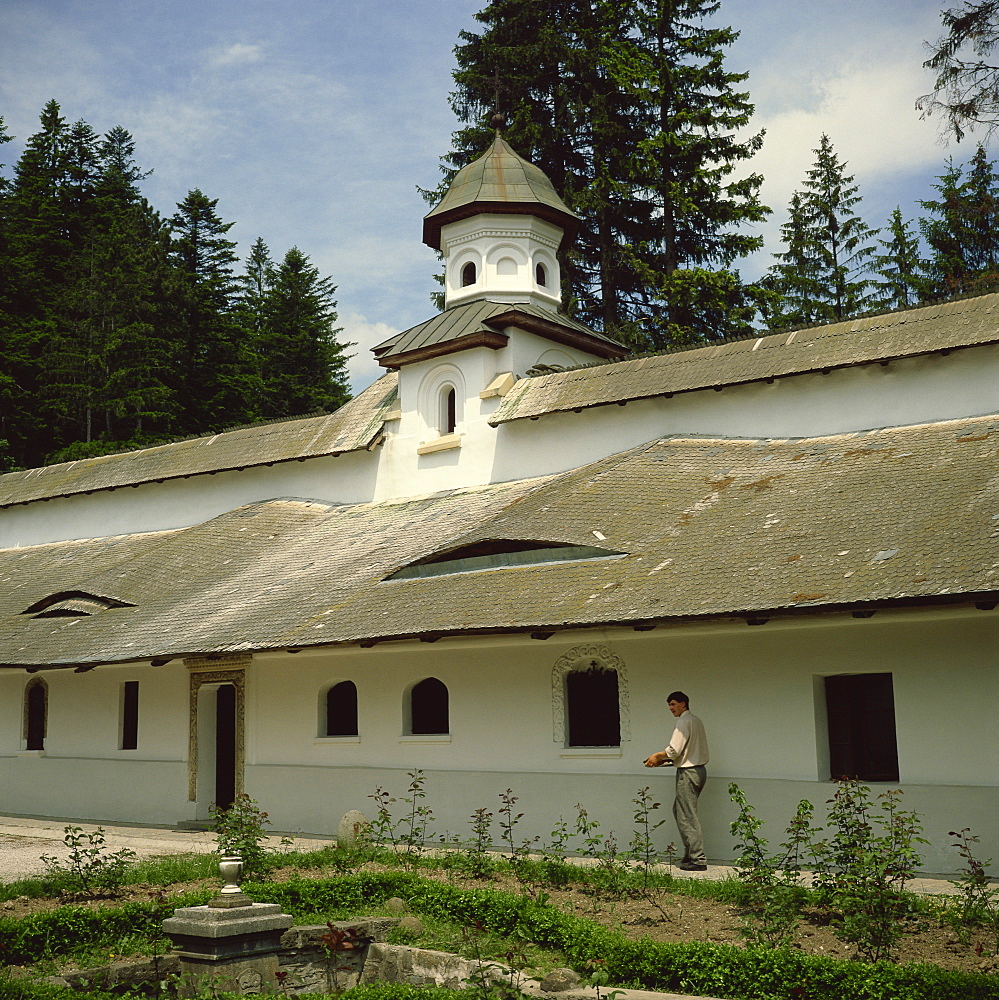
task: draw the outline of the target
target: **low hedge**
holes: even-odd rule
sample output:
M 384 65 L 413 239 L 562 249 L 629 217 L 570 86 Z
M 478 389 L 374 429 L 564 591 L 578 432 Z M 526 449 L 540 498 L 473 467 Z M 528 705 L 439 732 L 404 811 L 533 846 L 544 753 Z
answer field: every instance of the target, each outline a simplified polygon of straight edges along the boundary
M 564 954 L 568 964 L 583 972 L 593 960 L 600 960 L 611 984 L 621 987 L 751 1000 L 794 997 L 803 1000 L 823 1000 L 834 995 L 857 1000 L 995 1000 L 999 995 L 999 976 L 945 971 L 933 965 L 843 961 L 786 950 L 750 949 L 705 943 L 673 944 L 629 940 L 616 931 L 535 900 L 490 889 L 462 890 L 403 871 L 352 875 L 321 881 L 298 879 L 283 883 L 247 883 L 243 889 L 257 901 L 278 903 L 290 914 L 323 913 L 330 917 L 355 915 L 358 909 L 398 895 L 406 899 L 414 911 L 462 925 L 478 924 L 501 935 L 515 935 Z M 207 892 L 177 904 L 133 904 L 113 910 L 87 910 L 76 906 L 19 920 L 0 921 L 0 941 L 21 949 L 26 961 L 56 953 L 60 942 L 82 943 L 147 928 L 152 934 L 174 905 L 194 905 L 207 899 Z M 402 986 L 402 993 L 352 994 L 353 1000 L 429 1000 L 427 993 L 411 994 Z
M 0 918 L 0 962 L 7 965 L 21 965 L 68 954 L 86 947 L 108 945 L 129 934 L 143 934 L 154 938 L 161 935 L 163 922 L 179 906 L 198 905 L 207 901 L 213 893 L 208 890 L 175 898 L 169 902 L 129 903 L 121 906 L 92 909 L 79 905 L 67 905 L 19 919 Z

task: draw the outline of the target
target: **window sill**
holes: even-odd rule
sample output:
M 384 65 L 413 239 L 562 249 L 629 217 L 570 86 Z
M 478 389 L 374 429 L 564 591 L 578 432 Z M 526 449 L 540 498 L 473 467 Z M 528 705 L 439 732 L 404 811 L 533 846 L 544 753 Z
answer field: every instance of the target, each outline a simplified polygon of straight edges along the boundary
M 451 744 L 451 734 L 414 734 L 412 735 L 404 735 L 399 738 L 399 744 Z
M 330 736 L 326 737 L 316 737 L 313 742 L 315 746 L 334 745 L 356 745 L 360 744 L 361 740 L 359 736 Z
M 43 749 L 39 750 L 25 750 L 17 751 L 16 756 L 19 757 L 29 758 L 34 757 L 42 757 L 46 756 L 46 751 Z
M 449 434 L 440 437 L 417 447 L 417 455 L 423 455 L 448 450 L 457 449 L 461 447 L 461 436 L 458 434 Z
M 613 759 L 623 757 L 623 750 L 619 747 L 574 747 L 572 748 L 564 748 L 560 753 L 560 758 L 602 758 Z

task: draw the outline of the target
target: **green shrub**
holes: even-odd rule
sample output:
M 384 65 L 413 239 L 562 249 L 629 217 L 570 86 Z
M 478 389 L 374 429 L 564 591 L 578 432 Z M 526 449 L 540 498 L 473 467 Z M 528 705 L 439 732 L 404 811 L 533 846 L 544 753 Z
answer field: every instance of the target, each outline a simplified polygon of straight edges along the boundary
M 111 893 L 123 883 L 130 863 L 137 855 L 127 847 L 112 853 L 106 845 L 103 827 L 88 833 L 81 828 L 70 825 L 65 827 L 63 841 L 69 852 L 68 858 L 63 860 L 47 855 L 40 856 L 45 870 L 43 880 L 50 889 L 60 895 L 75 899 L 93 898 Z
M 264 827 L 269 824 L 268 814 L 259 808 L 259 804 L 246 793 L 238 794 L 230 806 L 223 808 L 212 806 L 210 813 L 217 842 L 217 852 L 221 857 L 238 856 L 243 862 L 242 876 L 246 878 L 261 874 L 265 866 L 264 862 L 269 852 L 265 844 L 267 837 Z

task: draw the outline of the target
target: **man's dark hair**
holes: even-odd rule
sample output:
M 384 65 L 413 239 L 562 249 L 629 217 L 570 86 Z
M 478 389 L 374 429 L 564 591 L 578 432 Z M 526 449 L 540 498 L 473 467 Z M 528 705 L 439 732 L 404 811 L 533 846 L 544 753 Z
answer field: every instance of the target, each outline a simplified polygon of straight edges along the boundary
M 667 702 L 672 701 L 682 702 L 688 705 L 689 709 L 689 699 L 687 695 L 681 691 L 674 691 L 667 696 Z

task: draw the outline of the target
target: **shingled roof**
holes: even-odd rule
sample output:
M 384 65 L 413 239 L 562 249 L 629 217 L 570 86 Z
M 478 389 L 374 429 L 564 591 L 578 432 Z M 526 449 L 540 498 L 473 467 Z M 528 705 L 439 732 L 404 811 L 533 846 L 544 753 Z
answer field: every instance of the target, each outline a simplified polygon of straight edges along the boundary
M 424 242 L 435 250 L 441 250 L 441 228 L 449 223 L 481 213 L 530 214 L 545 219 L 559 226 L 570 236 L 579 228 L 579 217 L 567 207 L 555 190 L 549 178 L 540 168 L 519 156 L 498 134 L 488 151 L 456 173 L 443 198 L 424 218 Z
M 492 425 L 595 406 L 782 377 L 947 351 L 970 346 L 999 342 L 999 292 L 898 312 L 854 319 L 835 324 L 561 372 L 517 382 L 490 420 Z
M 474 346 L 503 347 L 508 339 L 502 330 L 510 326 L 518 326 L 557 342 L 573 345 L 599 357 L 623 357 L 628 350 L 617 342 L 562 314 L 533 303 L 509 303 L 478 299 L 448 309 L 425 322 L 396 334 L 371 349 L 382 366 L 393 368 L 415 360 L 421 360 Z
M 381 432 L 385 416 L 397 403 L 397 375 L 388 374 L 334 413 L 251 426 L 134 451 L 79 460 L 0 476 L 0 507 L 40 500 L 212 473 L 361 450 L 369 447 Z
M 999 495 L 999 420 L 995 416 L 860 433 L 783 441 L 692 438 L 657 441 L 566 474 L 399 501 L 337 506 L 300 499 L 273 500 L 243 507 L 188 529 L 0 550 L 0 664 L 11 666 L 79 665 L 201 653 L 249 651 L 445 634 L 473 634 L 635 623 L 969 599 L 999 594 L 999 537 L 995 517 Z M 502 538 L 604 548 L 621 556 L 490 568 L 438 576 L 387 580 L 399 567 Z M 73 618 L 35 618 L 25 612 L 47 598 L 69 591 L 127 605 Z

